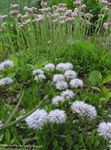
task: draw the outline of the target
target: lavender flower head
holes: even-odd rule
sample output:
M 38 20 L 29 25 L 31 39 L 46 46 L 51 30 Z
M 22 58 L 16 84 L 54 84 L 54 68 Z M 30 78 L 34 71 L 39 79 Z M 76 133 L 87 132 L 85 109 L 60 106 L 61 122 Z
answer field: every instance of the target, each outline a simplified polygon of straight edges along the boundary
M 56 67 L 57 70 L 61 71 L 72 70 L 73 69 L 73 65 L 70 63 L 59 63 Z
M 66 90 L 68 87 L 68 83 L 64 81 L 58 81 L 56 84 L 56 89 L 61 90 Z
M 49 113 L 48 118 L 49 118 L 49 122 L 59 124 L 65 123 L 67 118 L 65 111 L 57 109 L 56 109 L 54 110 L 53 110 Z
M 44 68 L 46 69 L 44 70 L 53 71 L 55 69 L 55 65 L 51 63 L 47 64 L 46 64 Z
M 58 106 L 59 102 L 61 103 L 65 101 L 65 99 L 61 96 L 57 96 L 52 99 L 52 104 L 54 104 L 54 105 Z
M 70 81 L 70 85 L 72 88 L 83 87 L 83 81 L 80 79 L 73 79 Z
M 40 128 L 40 131 L 47 122 L 48 117 L 48 113 L 43 109 L 38 109 L 29 116 L 25 119 L 26 123 L 27 124 L 29 128 L 34 129 L 38 129 L 39 130 Z
M 71 70 L 67 70 L 64 75 L 65 75 L 66 79 L 73 79 L 77 77 L 77 73 L 75 71 Z
M 43 71 L 40 69 L 35 69 L 37 70 L 33 70 L 32 74 L 35 75 L 35 80 L 40 81 L 42 81 L 46 79 L 46 76 L 45 76 Z
M 63 80 L 65 79 L 63 74 L 55 74 L 53 77 L 53 82 L 56 83 L 61 81 L 65 81 Z
M 43 74 L 39 74 L 37 77 L 39 81 L 41 81 L 46 80 L 46 76 Z
M 97 114 L 97 112 L 94 106 L 88 104 L 82 101 L 76 101 L 72 104 L 71 109 L 73 113 L 77 113 L 80 117 L 85 117 L 91 120 L 96 118 Z
M 45 73 L 40 69 L 36 69 L 34 70 L 33 70 L 32 74 L 35 75 L 39 75 Z
M 7 60 L 0 63 L 0 70 L 4 70 L 2 69 L 7 68 L 11 67 L 11 69 L 14 65 L 13 61 L 9 60 Z
M 98 127 L 97 131 L 98 131 L 99 136 L 101 136 L 106 139 L 110 139 L 111 141 L 111 122 L 101 122 Z
M 11 78 L 6 77 L 1 79 L 0 80 L 0 86 L 4 85 L 8 85 L 13 83 L 13 79 Z
M 63 97 L 65 98 L 63 99 L 72 99 L 75 95 L 76 94 L 72 91 L 67 89 L 67 90 L 62 92 L 61 95 Z

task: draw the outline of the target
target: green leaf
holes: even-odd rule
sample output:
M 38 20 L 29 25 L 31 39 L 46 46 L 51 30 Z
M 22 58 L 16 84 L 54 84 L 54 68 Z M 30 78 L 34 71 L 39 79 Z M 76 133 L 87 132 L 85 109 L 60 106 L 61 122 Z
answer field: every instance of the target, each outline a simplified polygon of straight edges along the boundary
M 89 75 L 88 80 L 91 86 L 97 86 L 100 85 L 98 86 L 102 85 L 102 74 L 98 71 L 94 70 L 96 71 L 92 71 Z
M 5 139 L 7 144 L 11 143 L 10 142 L 10 133 L 8 129 L 6 129 L 5 134 Z
M 13 60 L 14 64 L 14 66 L 17 66 L 18 64 L 18 57 L 15 55 L 11 55 L 11 59 Z
M 111 81 L 111 75 L 108 76 L 103 79 L 103 84 L 105 84 Z
M 4 135 L 2 133 L 0 136 L 0 143 L 3 139 Z

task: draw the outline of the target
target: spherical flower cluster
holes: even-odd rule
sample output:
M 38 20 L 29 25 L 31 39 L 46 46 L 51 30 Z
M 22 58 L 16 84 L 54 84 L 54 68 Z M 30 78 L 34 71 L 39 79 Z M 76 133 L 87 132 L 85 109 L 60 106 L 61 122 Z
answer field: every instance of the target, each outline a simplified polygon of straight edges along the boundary
M 96 118 L 97 114 L 95 107 L 86 103 L 82 101 L 76 101 L 72 104 L 71 109 L 73 113 L 77 113 L 80 117 L 85 117 L 89 119 L 91 119 L 91 120 Z
M 11 78 L 6 77 L 1 79 L 0 78 L 0 83 L 1 87 L 3 85 L 8 85 L 13 83 L 13 79 Z
M 80 79 L 73 79 L 70 81 L 70 85 L 72 88 L 83 87 L 83 81 Z
M 46 80 L 46 76 L 43 74 L 39 74 L 37 77 L 39 81 L 41 81 Z
M 64 75 L 65 75 L 66 79 L 73 79 L 77 77 L 77 73 L 75 71 L 71 70 L 67 70 Z
M 65 111 L 57 109 L 56 109 L 54 110 L 53 110 L 49 113 L 48 118 L 49 118 L 49 122 L 57 124 L 61 124 L 66 122 L 67 116 L 65 112 Z
M 9 60 L 7 60 L 0 63 L 0 70 L 3 70 L 5 68 L 13 67 L 14 65 L 13 61 Z
M 63 80 L 65 79 L 63 74 L 55 74 L 53 77 L 53 82 L 56 83 L 61 81 L 65 81 Z
M 32 73 L 34 73 L 32 74 L 36 76 L 35 80 L 37 80 L 41 81 L 46 79 L 46 76 L 45 76 L 43 71 L 40 69 L 36 69 L 35 71 L 34 69 Z
M 59 105 L 57 104 L 64 102 L 64 98 L 61 96 L 57 96 L 52 99 L 52 104 L 56 105 L 57 106 Z
M 56 69 L 60 71 L 64 71 L 73 69 L 73 65 L 70 63 L 59 63 L 56 67 Z
M 56 67 L 56 69 L 60 71 L 64 71 L 65 69 L 65 64 L 63 63 L 59 63 Z
M 63 98 L 64 96 L 64 99 L 72 99 L 75 95 L 73 91 L 67 89 L 65 92 L 64 90 L 61 94 Z
M 37 70 L 33 70 L 32 74 L 33 72 L 33 75 L 39 75 L 45 73 L 40 69 L 35 69 Z
M 42 129 L 45 123 L 47 122 L 48 118 L 48 113 L 43 109 L 38 109 L 29 116 L 28 116 L 25 120 L 29 128 L 34 129 Z
M 105 138 L 106 139 L 110 139 L 111 141 L 111 122 L 101 122 L 99 125 L 97 130 L 99 135 Z
M 58 81 L 56 84 L 56 89 L 61 90 L 66 90 L 68 87 L 68 83 L 64 81 Z
M 47 64 L 46 64 L 44 68 L 46 69 L 44 70 L 53 71 L 55 69 L 55 65 L 51 63 Z

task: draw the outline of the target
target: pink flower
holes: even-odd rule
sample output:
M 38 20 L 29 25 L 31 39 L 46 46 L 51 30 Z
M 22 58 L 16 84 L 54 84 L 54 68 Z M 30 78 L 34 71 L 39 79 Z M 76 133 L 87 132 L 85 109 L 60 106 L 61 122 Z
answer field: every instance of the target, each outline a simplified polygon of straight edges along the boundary
M 71 15 L 71 17 L 76 17 L 78 14 L 76 12 L 72 12 Z

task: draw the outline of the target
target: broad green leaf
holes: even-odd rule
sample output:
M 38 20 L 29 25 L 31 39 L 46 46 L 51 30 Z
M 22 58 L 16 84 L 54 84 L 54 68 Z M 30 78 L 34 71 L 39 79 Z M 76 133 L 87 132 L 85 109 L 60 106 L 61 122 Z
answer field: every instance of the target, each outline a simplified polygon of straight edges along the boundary
M 88 80 L 91 86 L 95 86 L 102 85 L 102 74 L 98 71 L 94 70 L 96 71 L 92 71 L 89 75 Z

